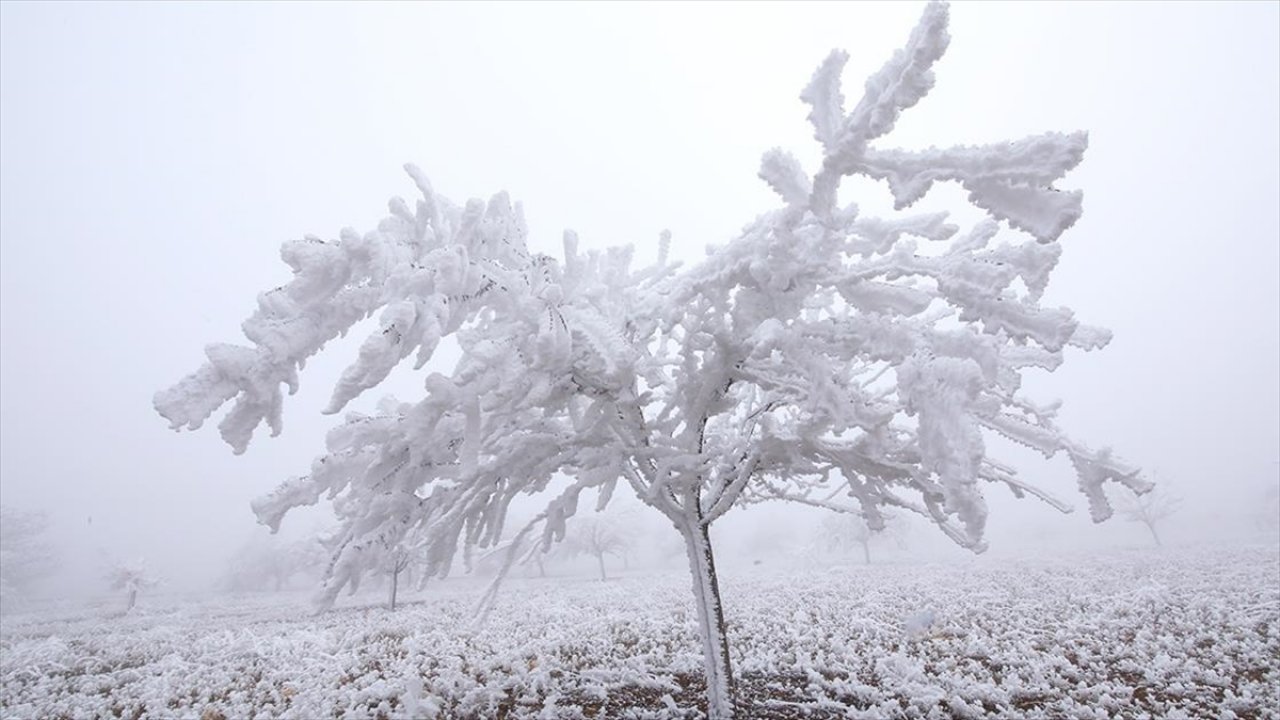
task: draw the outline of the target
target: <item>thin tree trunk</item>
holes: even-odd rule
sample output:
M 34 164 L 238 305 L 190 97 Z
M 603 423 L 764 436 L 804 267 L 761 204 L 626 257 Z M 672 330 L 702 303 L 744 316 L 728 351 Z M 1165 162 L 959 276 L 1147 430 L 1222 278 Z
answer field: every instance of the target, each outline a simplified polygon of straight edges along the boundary
M 677 526 L 685 540 L 703 646 L 704 668 L 707 684 L 708 720 L 731 720 L 735 714 L 735 690 L 731 667 L 728 642 L 713 554 L 707 528 L 695 518 Z
M 864 557 L 864 561 L 868 566 L 871 562 L 869 551 L 869 543 L 863 541 L 862 546 Z
M 396 607 L 396 601 L 397 595 L 399 570 L 393 570 L 391 574 L 389 606 L 390 611 L 394 611 Z
M 136 603 L 137 593 L 137 589 L 131 589 L 128 593 L 128 602 L 126 612 L 131 611 L 134 607 Z
M 1162 546 L 1162 543 L 1156 531 L 1154 523 L 1147 522 L 1149 523 L 1145 523 L 1153 537 L 1154 540 L 1157 546 Z
M 602 553 L 597 555 L 599 569 L 602 581 L 608 580 L 607 579 L 604 562 L 604 554 Z

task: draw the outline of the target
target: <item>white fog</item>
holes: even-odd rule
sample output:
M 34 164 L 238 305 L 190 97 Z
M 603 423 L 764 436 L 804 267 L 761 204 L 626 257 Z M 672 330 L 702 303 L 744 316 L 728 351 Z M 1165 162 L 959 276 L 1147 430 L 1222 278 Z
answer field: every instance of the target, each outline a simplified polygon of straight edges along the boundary
M 1272 2 L 1160 3 L 52 3 L 0 2 L 0 505 L 4 506 L 0 717 L 1045 717 L 1277 717 L 1280 644 L 1280 5 Z M 120 645 L 153 680 L 122 677 L 109 648 Z M 387 606 L 389 567 L 405 568 L 395 611 Z M 176 679 L 205 662 L 216 668 L 200 685 Z

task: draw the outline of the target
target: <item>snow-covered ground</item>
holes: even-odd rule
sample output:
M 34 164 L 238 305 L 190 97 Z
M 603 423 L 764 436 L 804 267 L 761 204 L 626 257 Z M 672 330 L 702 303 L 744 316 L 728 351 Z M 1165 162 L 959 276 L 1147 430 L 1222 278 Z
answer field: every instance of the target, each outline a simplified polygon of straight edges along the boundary
M 983 558 L 948 564 L 882 564 L 766 574 L 764 566 L 725 573 L 724 590 L 740 696 L 750 718 L 851 717 L 1280 718 L 1280 555 L 1274 547 L 1185 549 L 1027 560 Z M 0 625 L 0 713 L 4 718 L 159 717 L 221 718 L 426 717 L 464 718 L 577 717 L 698 718 L 702 672 L 687 578 L 670 575 L 627 576 L 617 580 L 512 578 L 484 627 L 472 627 L 472 609 L 483 585 L 467 579 L 445 581 L 414 595 L 392 614 L 364 595 L 321 617 L 309 615 L 305 595 L 288 593 L 200 599 L 144 598 L 132 614 L 112 616 L 107 607 L 50 607 L 5 617 Z

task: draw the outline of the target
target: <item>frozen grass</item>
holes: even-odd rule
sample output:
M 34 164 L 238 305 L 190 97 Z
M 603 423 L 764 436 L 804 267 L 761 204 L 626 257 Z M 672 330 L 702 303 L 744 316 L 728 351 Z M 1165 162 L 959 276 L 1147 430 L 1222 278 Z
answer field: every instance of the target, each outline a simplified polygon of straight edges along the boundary
M 1150 717 L 1280 718 L 1280 557 L 1274 549 L 1254 549 L 1128 553 L 1104 558 L 1009 562 L 981 558 L 953 564 L 850 567 L 786 576 L 729 577 L 724 590 L 741 697 L 751 718 Z M 512 579 L 485 627 L 470 628 L 471 610 L 480 586 L 467 581 L 446 581 L 391 613 L 379 607 L 349 607 L 311 618 L 301 597 L 271 595 L 141 607 L 128 617 L 83 610 L 77 618 L 52 611 L 7 617 L 2 624 L 0 713 L 4 718 L 157 717 L 223 718 L 272 717 L 695 718 L 702 699 L 700 660 L 687 579 L 674 575 L 602 581 Z M 937 618 L 927 630 L 909 637 L 903 625 L 926 610 Z

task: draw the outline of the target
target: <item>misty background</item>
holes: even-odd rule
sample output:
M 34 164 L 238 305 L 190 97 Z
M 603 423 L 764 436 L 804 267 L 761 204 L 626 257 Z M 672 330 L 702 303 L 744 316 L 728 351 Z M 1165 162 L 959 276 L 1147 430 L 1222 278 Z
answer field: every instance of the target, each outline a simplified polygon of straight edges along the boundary
M 238 457 L 216 435 L 216 416 L 200 432 L 175 434 L 151 407 L 151 396 L 200 366 L 208 342 L 243 342 L 238 326 L 255 308 L 256 295 L 289 279 L 276 250 L 286 239 L 374 228 L 391 196 L 415 193 L 401 165 L 412 161 L 455 203 L 505 190 L 525 207 L 533 250 L 559 256 L 563 229 L 576 229 L 584 249 L 634 243 L 641 263 L 655 257 L 659 232 L 672 231 L 672 255 L 689 263 L 779 201 L 756 174 L 762 152 L 779 145 L 811 166 L 819 156 L 799 93 L 831 48 L 848 49 L 846 99 L 903 42 L 922 10 L 920 3 L 443 4 L 137 4 L 3 2 L 0 10 L 0 504 L 49 513 L 63 568 L 49 587 L 101 593 L 111 563 L 140 556 L 175 589 L 207 588 L 224 573 L 229 555 L 258 532 L 248 502 L 308 468 L 336 419 L 318 412 L 365 333 L 329 345 L 302 373 L 302 390 L 286 402 L 284 435 L 258 438 Z M 1185 500 L 1166 528 L 1169 542 L 1252 541 L 1265 496 L 1280 483 L 1280 9 L 1277 3 L 960 3 L 952 5 L 951 47 L 938 67 L 935 91 L 903 116 L 889 143 L 909 147 L 995 142 L 1051 130 L 1089 130 L 1091 148 L 1063 186 L 1085 190 L 1085 217 L 1063 236 L 1064 254 L 1043 301 L 1115 331 L 1103 352 L 1075 352 L 1057 373 L 1028 375 L 1026 387 L 1037 400 L 1064 399 L 1060 426 L 1091 446 L 1108 445 Z M 1065 457 L 1049 461 L 992 443 L 1031 480 L 1078 507 L 1071 516 L 990 486 L 990 555 L 1144 545 L 1146 529 L 1118 518 L 1094 527 Z M 720 524 L 719 556 L 750 558 L 754 536 L 808 532 L 812 516 L 774 506 L 733 512 Z M 417 399 L 424 376 L 405 367 L 351 407 L 368 411 L 386 393 Z M 918 520 L 906 543 L 917 556 L 967 555 Z M 892 204 L 884 187 L 847 181 L 841 195 L 874 215 Z M 287 517 L 282 533 L 304 536 L 327 523 L 327 507 Z M 936 187 L 917 209 L 948 208 L 966 220 L 962 191 Z M 644 508 L 655 545 L 673 540 Z

